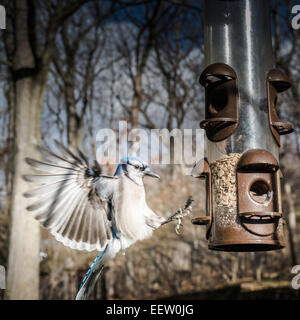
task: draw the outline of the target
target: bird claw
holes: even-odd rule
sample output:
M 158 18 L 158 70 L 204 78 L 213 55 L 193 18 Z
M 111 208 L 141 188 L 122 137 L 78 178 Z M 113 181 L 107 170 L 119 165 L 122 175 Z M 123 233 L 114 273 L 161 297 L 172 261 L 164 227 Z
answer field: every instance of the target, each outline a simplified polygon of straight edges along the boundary
M 182 218 L 186 216 L 191 213 L 192 213 L 192 209 L 191 204 L 193 200 L 191 197 L 189 197 L 184 208 L 183 209 L 181 208 L 173 215 L 171 219 L 174 221 L 177 221 L 175 228 L 175 233 L 178 235 L 180 235 L 180 228 L 184 227 L 183 226 L 182 222 Z
M 181 235 L 180 230 L 181 227 L 183 227 L 183 224 L 181 223 L 181 219 L 179 218 L 175 227 L 175 231 L 177 235 Z

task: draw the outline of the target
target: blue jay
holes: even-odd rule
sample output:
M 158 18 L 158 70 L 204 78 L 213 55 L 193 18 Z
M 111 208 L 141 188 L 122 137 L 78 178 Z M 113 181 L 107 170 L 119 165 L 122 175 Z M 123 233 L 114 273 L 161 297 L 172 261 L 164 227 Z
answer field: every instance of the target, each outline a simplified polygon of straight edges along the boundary
M 56 153 L 41 146 L 37 147 L 42 156 L 42 161 L 26 158 L 27 164 L 44 173 L 25 175 L 23 179 L 41 186 L 25 193 L 24 197 L 39 197 L 36 202 L 26 208 L 35 212 L 35 218 L 59 241 L 70 248 L 89 251 L 98 250 L 99 253 L 84 278 L 76 297 L 77 300 L 87 300 L 89 297 L 102 270 L 104 263 L 114 258 L 120 250 L 124 250 L 139 240 L 146 239 L 152 235 L 153 230 L 166 223 L 175 220 L 184 216 L 182 209 L 167 219 L 156 215 L 147 205 L 143 180 L 144 176 L 160 178 L 145 162 L 136 157 L 127 157 L 122 159 L 117 168 L 114 176 L 102 175 L 100 165 L 95 161 L 93 166 L 90 166 L 88 160 L 80 150 L 71 150 L 56 142 L 60 154 Z M 191 210 L 191 202 L 187 202 L 184 212 L 189 214 Z

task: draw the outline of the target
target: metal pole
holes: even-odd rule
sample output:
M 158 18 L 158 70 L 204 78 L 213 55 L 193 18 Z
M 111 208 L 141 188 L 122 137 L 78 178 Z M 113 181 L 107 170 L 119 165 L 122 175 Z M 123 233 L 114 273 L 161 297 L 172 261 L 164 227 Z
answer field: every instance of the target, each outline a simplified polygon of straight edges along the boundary
M 237 1 L 225 0 L 204 0 L 204 27 L 205 49 L 205 66 L 215 63 L 225 63 L 231 66 L 237 73 L 239 93 L 239 124 L 237 130 L 227 139 L 218 143 L 208 141 L 208 160 L 213 161 L 220 157 L 221 153 L 227 154 L 232 153 L 240 153 L 252 149 L 266 149 L 278 160 L 279 149 L 268 126 L 268 109 L 266 85 L 266 73 L 273 68 L 273 60 L 271 36 L 269 2 L 268 0 L 241 0 Z

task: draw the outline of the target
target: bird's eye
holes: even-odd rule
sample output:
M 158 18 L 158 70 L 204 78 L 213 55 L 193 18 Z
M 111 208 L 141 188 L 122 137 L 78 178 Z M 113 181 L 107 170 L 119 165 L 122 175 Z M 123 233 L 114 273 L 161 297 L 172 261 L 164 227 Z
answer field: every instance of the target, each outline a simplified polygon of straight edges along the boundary
M 134 165 L 135 168 L 138 169 L 140 168 L 139 165 Z

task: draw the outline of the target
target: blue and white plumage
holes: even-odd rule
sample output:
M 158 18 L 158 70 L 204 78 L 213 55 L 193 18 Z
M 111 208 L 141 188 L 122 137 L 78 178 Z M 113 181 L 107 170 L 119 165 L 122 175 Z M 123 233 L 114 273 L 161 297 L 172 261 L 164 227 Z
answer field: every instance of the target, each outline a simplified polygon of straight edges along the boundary
M 158 216 L 147 205 L 143 180 L 143 176 L 159 177 L 146 163 L 135 157 L 128 157 L 121 160 L 114 176 L 102 175 L 98 163 L 90 166 L 85 156 L 78 150 L 72 151 L 57 143 L 60 154 L 55 153 L 43 147 L 38 147 L 43 159 L 42 161 L 26 158 L 27 163 L 43 173 L 23 176 L 26 180 L 41 185 L 36 189 L 26 192 L 24 197 L 38 197 L 38 200 L 27 208 L 30 211 L 35 211 L 35 217 L 45 227 L 49 229 L 56 239 L 65 245 L 74 249 L 91 251 L 96 249 L 100 252 L 85 277 L 76 298 L 82 300 L 88 298 L 101 272 L 104 263 L 113 258 L 120 250 L 124 250 L 137 241 L 150 237 L 153 230 L 165 223 L 176 219 L 175 215 L 167 219 Z

